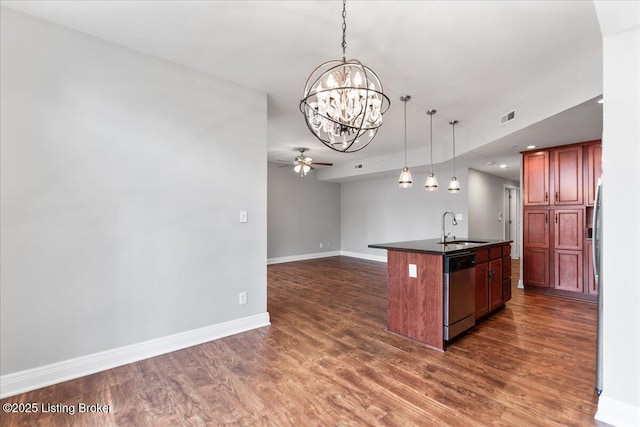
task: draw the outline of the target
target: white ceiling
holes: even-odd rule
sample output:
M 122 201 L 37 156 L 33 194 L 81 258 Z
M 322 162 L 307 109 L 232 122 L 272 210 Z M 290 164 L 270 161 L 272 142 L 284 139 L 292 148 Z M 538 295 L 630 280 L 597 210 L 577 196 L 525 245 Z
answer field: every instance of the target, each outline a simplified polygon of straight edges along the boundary
M 407 120 L 409 146 L 427 144 L 428 120 L 425 111 L 431 108 L 439 110 L 434 119 L 434 144 L 450 144 L 451 129 L 448 120 L 459 119 L 458 128 L 474 122 L 486 111 L 509 111 L 516 93 L 558 70 L 576 69 L 576 79 L 580 78 L 579 67 L 586 56 L 602 55 L 601 36 L 593 3 L 588 1 L 351 1 L 347 2 L 347 58 L 356 58 L 377 72 L 392 103 L 384 124 L 374 141 L 361 152 L 350 154 L 335 153 L 313 138 L 306 126 L 298 106 L 307 77 L 316 66 L 328 60 L 341 58 L 342 1 L 2 1 L 3 5 L 115 43 L 266 92 L 268 97 L 268 160 L 293 160 L 300 146 L 310 147 L 313 159 L 337 163 L 400 152 L 403 148 L 403 111 L 399 96 L 411 94 Z M 478 169 L 517 180 L 519 167 L 518 152 L 534 141 L 540 147 L 600 138 L 602 130 L 602 108 L 586 98 L 583 103 L 559 114 L 550 107 L 550 118 L 506 136 L 462 156 L 460 161 Z M 507 171 L 485 165 L 488 160 L 508 163 Z

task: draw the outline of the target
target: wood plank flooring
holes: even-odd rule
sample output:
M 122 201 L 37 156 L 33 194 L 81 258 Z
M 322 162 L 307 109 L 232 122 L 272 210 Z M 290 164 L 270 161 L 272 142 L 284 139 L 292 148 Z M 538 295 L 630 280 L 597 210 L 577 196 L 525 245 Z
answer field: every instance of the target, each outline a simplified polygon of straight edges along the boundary
M 596 304 L 525 293 L 516 287 L 518 266 L 514 264 L 513 298 L 505 309 L 465 334 L 443 353 L 386 332 L 386 264 L 343 257 L 336 257 L 268 266 L 268 307 L 273 325 L 2 400 L 1 403 L 30 402 L 75 405 L 79 402 L 111 405 L 109 414 L 75 413 L 0 414 L 0 425 L 5 426 L 304 426 L 599 426 L 593 419 L 598 399 L 594 390 Z

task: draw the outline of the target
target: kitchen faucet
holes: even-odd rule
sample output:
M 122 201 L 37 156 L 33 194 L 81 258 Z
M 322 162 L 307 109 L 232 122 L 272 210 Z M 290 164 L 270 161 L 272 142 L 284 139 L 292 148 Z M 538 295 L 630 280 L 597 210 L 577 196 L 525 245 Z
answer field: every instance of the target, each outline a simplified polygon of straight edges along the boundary
M 455 217 L 455 214 L 451 211 L 445 211 L 442 216 L 442 224 L 441 237 L 441 241 L 442 243 L 446 243 L 446 239 L 449 235 L 450 233 L 445 234 L 445 216 L 449 213 L 452 217 L 452 225 L 457 225 L 457 221 Z

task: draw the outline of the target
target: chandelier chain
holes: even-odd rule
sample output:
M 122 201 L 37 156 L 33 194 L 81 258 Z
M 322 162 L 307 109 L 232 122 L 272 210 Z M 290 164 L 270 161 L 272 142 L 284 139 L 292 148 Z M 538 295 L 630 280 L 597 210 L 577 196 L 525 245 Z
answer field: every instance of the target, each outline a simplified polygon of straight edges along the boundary
M 343 20 L 342 29 L 342 42 L 343 58 L 343 62 L 346 62 L 346 49 L 347 45 L 346 40 L 346 0 L 343 0 L 343 9 L 342 16 Z

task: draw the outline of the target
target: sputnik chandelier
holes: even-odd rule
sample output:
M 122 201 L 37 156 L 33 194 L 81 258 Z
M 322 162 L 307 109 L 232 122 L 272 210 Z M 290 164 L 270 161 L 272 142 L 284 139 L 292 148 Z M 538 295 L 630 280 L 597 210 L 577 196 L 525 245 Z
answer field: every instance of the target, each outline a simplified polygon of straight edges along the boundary
M 331 60 L 320 65 L 312 72 L 305 85 L 304 96 L 300 103 L 300 110 L 304 116 L 309 129 L 325 146 L 340 152 L 356 152 L 367 146 L 375 136 L 382 123 L 382 116 L 388 110 L 390 103 L 389 99 L 383 92 L 382 84 L 375 73 L 356 59 L 346 60 L 346 0 L 343 0 L 342 50 L 343 54 L 342 60 Z

